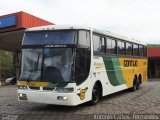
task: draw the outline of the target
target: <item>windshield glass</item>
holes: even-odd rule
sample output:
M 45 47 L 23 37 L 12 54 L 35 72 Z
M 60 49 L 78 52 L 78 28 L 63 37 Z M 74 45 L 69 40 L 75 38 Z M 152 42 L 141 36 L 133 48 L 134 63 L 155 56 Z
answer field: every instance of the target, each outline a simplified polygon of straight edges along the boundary
M 51 82 L 68 82 L 72 79 L 70 79 L 71 75 L 71 69 L 73 61 L 72 50 L 71 48 L 46 48 L 42 49 L 23 49 L 22 52 L 22 68 L 20 78 L 22 80 L 42 81 Z
M 75 36 L 76 32 L 75 31 L 71 31 L 67 30 L 69 31 L 45 31 L 41 32 L 43 31 L 31 32 L 26 32 L 25 34 L 25 38 L 23 42 L 23 45 L 41 45 L 56 44 L 75 44 L 75 38 L 76 34 Z

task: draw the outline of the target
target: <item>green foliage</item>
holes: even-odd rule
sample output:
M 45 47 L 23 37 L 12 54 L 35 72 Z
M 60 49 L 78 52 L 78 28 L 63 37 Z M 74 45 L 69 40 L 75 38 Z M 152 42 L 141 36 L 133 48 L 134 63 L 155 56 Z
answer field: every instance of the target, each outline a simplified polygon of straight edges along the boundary
M 12 52 L 8 52 L 6 51 L 0 50 L 0 72 L 2 76 L 2 77 L 7 78 L 13 76 L 13 53 Z
M 147 47 L 150 48 L 160 48 L 160 44 L 148 44 Z

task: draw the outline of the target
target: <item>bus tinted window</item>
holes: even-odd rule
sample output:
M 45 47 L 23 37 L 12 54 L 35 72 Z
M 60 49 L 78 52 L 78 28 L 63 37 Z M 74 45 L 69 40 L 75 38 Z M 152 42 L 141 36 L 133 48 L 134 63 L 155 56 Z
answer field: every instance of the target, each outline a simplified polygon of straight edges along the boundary
M 139 45 L 139 54 L 140 56 L 144 56 L 144 49 L 142 45 Z
M 111 52 L 112 54 L 116 54 L 117 52 L 116 41 L 114 40 L 112 40 L 112 44 L 111 42 L 112 45 L 111 48 Z
M 132 44 L 130 43 L 126 43 L 126 54 L 128 55 L 132 55 Z
M 116 46 L 116 41 L 110 38 L 107 38 L 107 53 L 110 54 L 116 54 L 117 52 L 117 46 L 116 48 L 117 44 Z
M 101 46 L 101 53 L 106 53 L 106 41 L 104 37 L 101 37 L 100 48 Z
M 90 47 L 90 39 L 89 32 L 87 31 L 81 30 L 80 29 L 79 34 L 78 44 L 84 46 Z
M 107 38 L 107 53 L 110 54 L 111 54 L 111 52 L 112 40 L 109 38 Z
M 125 42 L 119 41 L 117 41 L 118 54 L 122 54 L 125 55 L 126 53 Z
M 94 35 L 93 36 L 93 49 L 94 53 L 100 53 L 100 48 L 101 50 L 100 45 L 100 36 Z
M 134 44 L 133 46 L 133 50 L 134 56 L 139 56 L 139 52 L 138 45 Z
M 106 43 L 105 38 L 97 35 L 93 35 L 93 47 L 94 53 L 105 53 L 106 51 Z

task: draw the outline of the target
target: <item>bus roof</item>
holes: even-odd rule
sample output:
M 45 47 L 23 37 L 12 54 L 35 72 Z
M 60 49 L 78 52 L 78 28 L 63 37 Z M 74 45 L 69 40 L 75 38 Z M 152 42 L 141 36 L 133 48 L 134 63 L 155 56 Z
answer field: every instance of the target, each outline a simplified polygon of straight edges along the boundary
M 108 36 L 114 38 L 120 39 L 126 41 L 135 43 L 143 45 L 147 45 L 142 42 L 138 40 L 128 38 L 128 37 L 113 33 L 109 31 L 105 30 L 101 30 L 94 28 L 86 26 L 70 25 L 46 25 L 48 26 L 44 26 L 29 28 L 25 31 L 41 31 L 45 30 L 43 31 L 48 30 L 68 30 L 75 29 L 79 30 L 77 29 L 91 30 L 96 33 Z

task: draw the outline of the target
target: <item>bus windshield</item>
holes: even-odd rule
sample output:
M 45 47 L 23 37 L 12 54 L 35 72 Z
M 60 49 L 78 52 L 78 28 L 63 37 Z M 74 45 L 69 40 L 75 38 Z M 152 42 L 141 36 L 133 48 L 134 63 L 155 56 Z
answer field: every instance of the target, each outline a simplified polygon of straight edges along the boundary
M 29 49 L 22 49 L 22 66 L 20 78 L 22 80 L 31 81 L 35 81 L 52 82 L 71 82 L 71 70 L 73 62 L 73 55 L 72 48 L 39 48 L 35 49 L 31 48 Z

